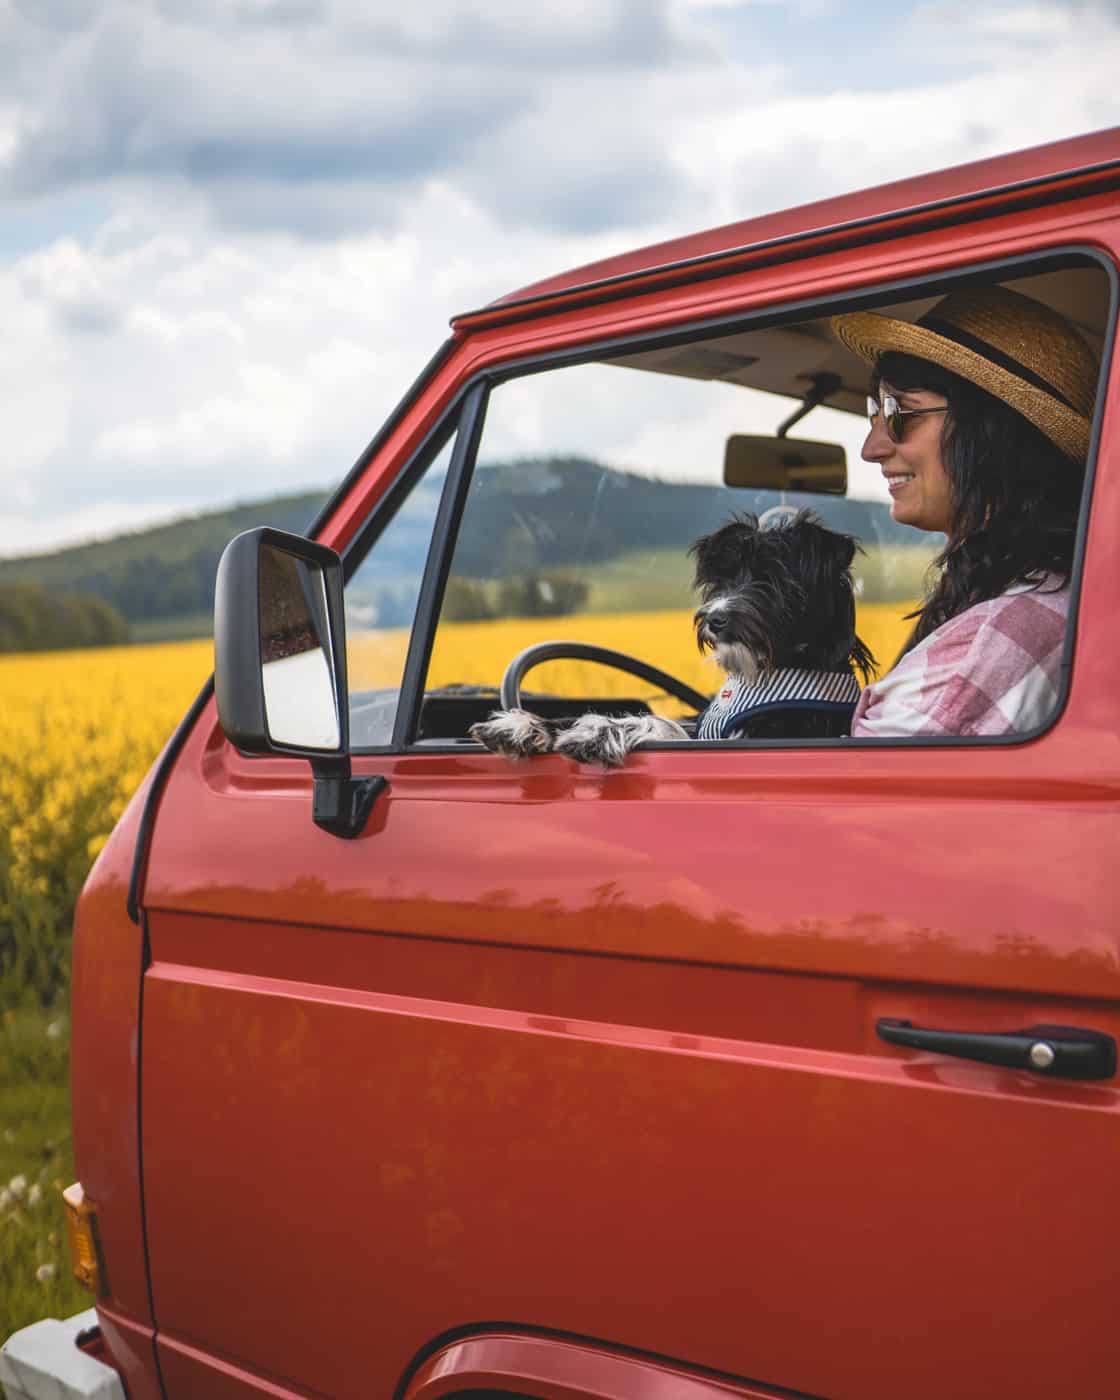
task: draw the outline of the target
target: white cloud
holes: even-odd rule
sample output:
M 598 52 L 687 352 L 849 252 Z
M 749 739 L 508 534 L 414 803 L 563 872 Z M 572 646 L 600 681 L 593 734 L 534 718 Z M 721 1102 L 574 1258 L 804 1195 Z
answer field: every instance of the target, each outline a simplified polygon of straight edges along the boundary
M 695 12 L 746 10 L 758 7 L 765 7 L 797 10 L 829 8 L 828 0 L 673 0 L 677 7 L 684 13 Z
M 1075 16 L 1069 10 L 1041 5 L 1024 5 L 1000 11 L 972 11 L 969 17 L 970 26 L 978 33 L 992 35 L 1018 43 L 1065 38 L 1073 32 L 1077 23 Z
M 204 226 L 170 235 L 139 208 L 122 215 L 89 247 L 66 239 L 0 268 L 0 302 L 9 332 L 3 342 L 13 446 L 0 464 L 8 504 L 6 537 L 21 552 L 101 528 L 117 514 L 123 527 L 148 515 L 153 519 L 204 506 L 286 490 L 329 486 L 345 473 L 448 331 L 447 319 L 553 267 L 607 251 L 594 240 L 557 238 L 510 243 L 498 257 L 495 224 L 438 187 L 417 201 L 413 231 L 310 244 L 288 237 L 213 236 Z M 73 311 L 95 295 L 114 308 L 114 319 L 81 335 L 73 329 Z
M 566 165 L 567 207 L 600 227 L 619 222 L 610 184 L 625 185 L 635 167 L 632 102 L 596 127 L 593 147 L 577 139 L 588 130 L 578 107 L 589 90 L 598 109 L 628 78 L 712 63 L 710 51 L 673 23 L 665 0 L 543 0 L 527 10 L 513 10 L 502 0 L 431 0 L 421 8 L 355 3 L 225 6 L 108 0 L 65 31 L 49 30 L 28 7 L 6 64 L 14 111 L 0 126 L 0 188 L 23 197 L 85 185 L 144 184 L 178 200 L 189 190 L 230 226 L 328 236 L 365 227 L 392 228 L 426 180 L 444 174 L 469 191 L 487 190 L 493 143 L 515 147 L 531 174 L 543 113 L 552 158 Z M 650 143 L 641 152 L 640 171 L 646 205 L 657 202 L 659 186 L 674 179 Z M 548 218 L 538 194 L 517 203 L 518 181 L 507 181 L 502 200 L 525 224 Z M 552 119 L 558 85 L 579 84 L 560 124 Z
M 889 72 L 873 92 L 838 87 L 820 95 L 774 98 L 769 91 L 697 116 L 678 130 L 671 150 L 677 164 L 690 167 L 699 186 L 718 192 L 719 207 L 713 222 L 766 212 L 871 185 L 879 184 L 1100 128 L 1120 119 L 1115 73 L 1120 51 L 1116 28 L 1082 32 L 1012 66 L 945 81 L 916 82 L 908 71 L 906 84 L 892 85 Z

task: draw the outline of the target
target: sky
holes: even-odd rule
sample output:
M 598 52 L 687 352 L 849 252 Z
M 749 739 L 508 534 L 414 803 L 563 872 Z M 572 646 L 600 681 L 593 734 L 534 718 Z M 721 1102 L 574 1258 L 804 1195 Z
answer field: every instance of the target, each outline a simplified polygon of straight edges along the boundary
M 330 488 L 343 476 L 446 335 L 449 317 L 560 270 L 644 244 L 930 170 L 1120 124 L 1120 4 L 1117 0 L 855 3 L 782 0 L 422 0 L 0 0 L 0 359 L 6 427 L 0 463 L 0 555 L 44 550 L 280 492 Z

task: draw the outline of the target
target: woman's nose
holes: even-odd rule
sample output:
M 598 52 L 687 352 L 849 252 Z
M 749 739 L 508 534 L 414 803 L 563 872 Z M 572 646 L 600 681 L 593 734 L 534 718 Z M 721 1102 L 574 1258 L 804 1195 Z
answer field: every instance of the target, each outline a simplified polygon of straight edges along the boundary
M 893 444 L 887 433 L 881 412 L 873 422 L 861 450 L 862 459 L 869 462 L 879 462 L 888 457 L 893 449 Z

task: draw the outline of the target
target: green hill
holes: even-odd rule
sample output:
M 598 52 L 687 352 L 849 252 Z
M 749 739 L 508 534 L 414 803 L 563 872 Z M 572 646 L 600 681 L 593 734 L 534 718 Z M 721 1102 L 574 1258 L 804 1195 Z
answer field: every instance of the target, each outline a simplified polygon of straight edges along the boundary
M 208 634 L 211 629 L 215 573 L 221 552 L 233 535 L 260 525 L 304 533 L 327 498 L 326 491 L 265 499 L 178 520 L 169 524 L 53 552 L 0 560 L 0 586 L 35 583 L 52 595 L 78 593 L 99 598 L 117 610 L 130 624 L 132 638 L 139 641 Z

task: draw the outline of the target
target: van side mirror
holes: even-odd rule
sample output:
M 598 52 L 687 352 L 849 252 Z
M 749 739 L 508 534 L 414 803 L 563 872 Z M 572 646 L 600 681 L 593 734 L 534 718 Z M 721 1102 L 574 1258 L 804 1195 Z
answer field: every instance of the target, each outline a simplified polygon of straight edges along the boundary
M 723 479 L 726 486 L 773 490 L 845 495 L 847 487 L 846 454 L 843 445 L 779 437 L 733 434 L 726 441 Z
M 315 776 L 313 820 L 335 835 L 350 837 L 360 834 L 376 796 L 386 785 L 385 778 L 351 778 L 342 563 L 335 551 L 299 536 L 263 527 L 238 534 L 226 547 L 218 566 L 215 599 L 215 690 L 219 720 L 226 737 L 245 753 L 297 755 L 310 759 Z

